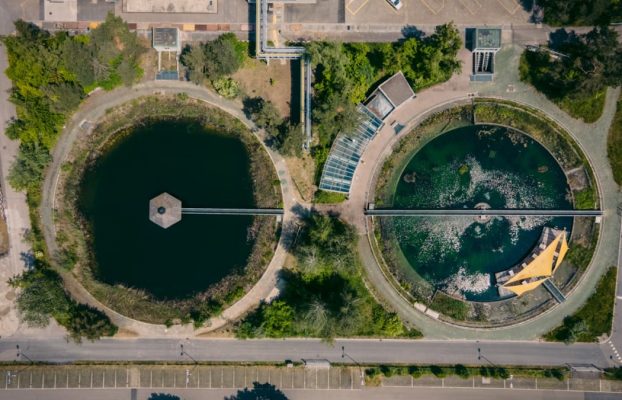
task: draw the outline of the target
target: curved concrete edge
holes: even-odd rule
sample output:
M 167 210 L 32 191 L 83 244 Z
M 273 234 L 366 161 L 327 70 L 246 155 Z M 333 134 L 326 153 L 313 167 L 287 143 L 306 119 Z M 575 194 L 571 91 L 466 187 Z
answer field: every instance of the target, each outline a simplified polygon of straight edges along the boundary
M 602 254 L 606 247 L 602 239 L 605 234 L 617 238 L 615 232 L 617 227 L 615 209 L 617 202 L 611 200 L 619 196 L 616 191 L 606 153 L 606 138 L 611 120 L 611 113 L 607 112 L 594 124 L 586 124 L 576 121 L 580 128 L 571 129 L 558 116 L 532 102 L 493 92 L 482 96 L 511 101 L 529 108 L 539 110 L 568 132 L 587 157 L 595 175 L 604 214 L 601 221 L 599 242 L 589 267 L 572 291 L 569 300 L 529 319 L 510 326 L 494 328 L 476 328 L 459 326 L 432 318 L 415 309 L 411 303 L 398 294 L 381 270 L 369 242 L 369 230 L 368 221 L 355 220 L 360 235 L 359 248 L 365 271 L 376 289 L 404 320 L 413 323 L 426 337 L 440 339 L 533 340 L 561 323 L 564 317 L 575 311 L 587 300 L 603 272 L 611 265 L 615 265 L 609 254 Z M 447 105 L 468 99 L 469 86 L 456 91 L 456 84 L 450 81 L 438 87 L 420 93 L 417 98 L 408 102 L 395 112 L 389 119 L 406 120 L 405 133 L 425 117 Z M 393 133 L 386 125 L 365 150 L 362 159 L 371 160 L 367 165 L 372 164 L 371 171 L 369 166 L 356 170 L 355 180 L 367 182 L 364 194 L 359 191 L 350 196 L 348 208 L 363 210 L 373 193 L 373 183 L 383 160 L 390 154 L 395 144 L 401 137 Z M 588 133 L 592 133 L 596 125 L 604 136 L 600 138 L 604 145 L 599 149 L 594 149 L 584 142 L 588 141 L 593 142 L 593 138 L 583 137 Z M 609 89 L 605 108 L 615 107 L 619 89 Z M 562 112 L 562 119 L 565 114 L 549 101 L 549 107 Z M 444 90 L 445 86 L 452 90 Z M 538 93 L 529 93 L 533 96 Z
M 178 325 L 168 328 L 163 325 L 147 323 L 127 317 L 107 307 L 88 292 L 71 272 L 56 268 L 61 273 L 68 291 L 76 301 L 90 305 L 104 311 L 119 328 L 137 334 L 141 337 L 182 337 L 195 336 L 214 331 L 238 319 L 261 302 L 273 298 L 278 292 L 278 276 L 287 255 L 287 248 L 291 237 L 296 216 L 293 211 L 297 203 L 295 197 L 290 193 L 294 187 L 284 161 L 280 155 L 266 146 L 261 133 L 252 122 L 242 113 L 241 104 L 224 99 L 205 88 L 190 83 L 173 81 L 152 81 L 129 88 L 119 88 L 109 92 L 98 92 L 88 98 L 73 115 L 66 125 L 54 148 L 52 162 L 46 172 L 42 193 L 42 200 L 40 208 L 43 232 L 50 258 L 58 251 L 55 239 L 54 211 L 56 189 L 58 182 L 60 169 L 78 135 L 87 133 L 81 131 L 80 124 L 84 121 L 97 121 L 110 109 L 140 97 L 155 95 L 172 95 L 184 93 L 191 98 L 203 101 L 224 111 L 238 119 L 252 131 L 257 139 L 268 153 L 277 171 L 281 184 L 281 193 L 284 206 L 281 234 L 273 258 L 260 278 L 250 290 L 242 298 L 222 312 L 220 316 L 211 318 L 202 328 L 195 329 L 190 325 Z

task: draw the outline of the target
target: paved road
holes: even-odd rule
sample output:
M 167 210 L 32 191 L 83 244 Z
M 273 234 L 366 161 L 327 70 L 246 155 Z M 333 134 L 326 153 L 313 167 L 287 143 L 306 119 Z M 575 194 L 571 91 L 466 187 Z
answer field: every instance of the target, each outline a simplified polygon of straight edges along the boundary
M 559 391 L 513 390 L 493 389 L 474 389 L 470 388 L 458 389 L 422 388 L 370 388 L 365 390 L 355 391 L 315 390 L 284 390 L 283 393 L 291 400 L 374 400 L 381 399 L 404 400 L 494 400 L 502 399 L 507 400 L 522 400 L 526 398 L 534 400 L 610 400 L 619 399 L 620 394 L 591 393 Z M 34 389 L 15 391 L 0 391 L 0 400 L 81 400 L 87 398 L 91 400 L 147 400 L 154 393 L 173 394 L 185 400 L 222 400 L 238 393 L 237 389 L 205 390 L 188 389 L 166 390 L 161 391 L 140 389 L 134 392 L 126 389 L 93 390 L 79 389 L 42 391 Z
M 610 366 L 611 362 L 605 345 L 591 344 L 577 344 L 570 346 L 558 343 L 482 341 L 456 341 L 352 339 L 348 340 L 337 340 L 332 344 L 310 339 L 262 340 L 201 339 L 191 340 L 155 339 L 104 339 L 94 342 L 85 342 L 81 344 L 69 343 L 63 338 L 35 339 L 0 339 L 0 361 L 16 360 L 16 347 L 18 343 L 23 354 L 33 360 L 44 360 L 54 362 L 69 362 L 83 360 L 118 361 L 122 360 L 141 361 L 155 360 L 170 361 L 189 361 L 188 357 L 180 354 L 180 345 L 184 344 L 184 351 L 194 359 L 204 361 L 276 361 L 310 359 L 327 359 L 332 362 L 349 363 L 357 362 L 362 363 L 429 363 L 481 365 L 559 365 L 590 362 L 603 367 Z M 342 345 L 348 357 L 342 358 Z

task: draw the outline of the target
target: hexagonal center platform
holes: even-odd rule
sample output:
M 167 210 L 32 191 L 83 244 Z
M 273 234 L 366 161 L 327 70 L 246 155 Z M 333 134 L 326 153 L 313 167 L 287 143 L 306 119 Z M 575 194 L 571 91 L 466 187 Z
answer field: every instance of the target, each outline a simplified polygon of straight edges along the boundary
M 180 221 L 182 217 L 182 205 L 181 201 L 165 192 L 150 200 L 149 205 L 149 220 L 165 229 Z

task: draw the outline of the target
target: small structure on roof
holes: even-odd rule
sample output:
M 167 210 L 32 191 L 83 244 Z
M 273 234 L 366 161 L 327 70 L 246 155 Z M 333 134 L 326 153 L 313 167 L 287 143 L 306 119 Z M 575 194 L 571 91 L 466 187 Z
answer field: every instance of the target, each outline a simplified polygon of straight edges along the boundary
M 179 29 L 175 28 L 158 27 L 154 27 L 152 33 L 152 45 L 158 54 L 158 71 L 156 75 L 156 80 L 179 80 L 179 66 L 178 59 L 181 53 L 181 41 L 179 33 Z
M 399 71 L 384 82 L 369 96 L 365 103 L 366 107 L 379 118 L 383 120 L 393 111 L 402 104 L 416 95 L 412 88 L 401 71 Z
M 470 45 L 473 55 L 473 69 L 471 77 L 471 81 L 491 81 L 494 76 L 494 62 L 495 54 L 501 49 L 501 34 L 502 32 L 500 28 L 475 28 L 467 30 L 467 41 Z
M 505 296 L 513 294 L 519 296 L 527 292 L 535 289 L 553 276 L 560 265 L 569 248 L 567 243 L 565 230 L 558 230 L 545 227 L 541 236 L 539 245 L 518 265 L 508 270 L 500 272 L 495 274 L 500 295 Z
M 163 28 L 153 27 L 153 33 L 152 44 L 154 49 L 159 52 L 181 52 L 181 43 L 179 37 L 179 30 L 176 28 Z
M 149 219 L 154 223 L 165 229 L 175 224 L 181 220 L 182 216 L 182 205 L 181 201 L 169 194 L 165 192 L 150 200 L 149 205 Z

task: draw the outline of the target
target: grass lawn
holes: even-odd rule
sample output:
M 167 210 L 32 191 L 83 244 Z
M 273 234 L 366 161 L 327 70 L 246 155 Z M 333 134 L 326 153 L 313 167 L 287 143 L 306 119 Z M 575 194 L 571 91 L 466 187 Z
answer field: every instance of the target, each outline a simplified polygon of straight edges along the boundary
M 268 64 L 257 60 L 247 59 L 243 67 L 233 74 L 232 78 L 238 82 L 244 94 L 250 97 L 260 97 L 272 102 L 279 112 L 280 116 L 285 118 L 290 116 L 292 110 L 291 103 L 294 96 L 292 93 L 292 74 L 296 72 L 289 62 L 283 64 L 280 62 L 275 62 Z M 299 112 L 295 108 L 293 112 Z
M 612 266 L 601 278 L 594 293 L 590 297 L 581 309 L 571 316 L 565 318 L 563 324 L 544 335 L 545 340 L 550 341 L 563 341 L 568 343 L 576 341 L 585 342 L 596 342 L 601 335 L 610 333 L 611 329 L 615 291 L 617 268 Z
M 430 308 L 444 315 L 456 320 L 462 321 L 467 319 L 468 313 L 468 306 L 462 301 L 453 298 L 441 292 L 437 292 L 432 303 L 430 304 Z
M 617 110 L 609 132 L 607 146 L 609 159 L 613 173 L 614 179 L 618 185 L 622 185 L 622 94 L 617 102 Z
M 342 193 L 333 192 L 318 190 L 314 196 L 314 202 L 320 204 L 335 204 L 343 202 L 347 199 L 347 195 Z
M 592 123 L 598 120 L 602 114 L 604 107 L 606 94 L 606 90 L 602 90 L 591 96 L 584 96 L 580 97 L 576 96 L 569 97 L 565 97 L 560 100 L 554 99 L 553 101 L 563 110 L 576 119 L 582 119 L 587 123 Z

